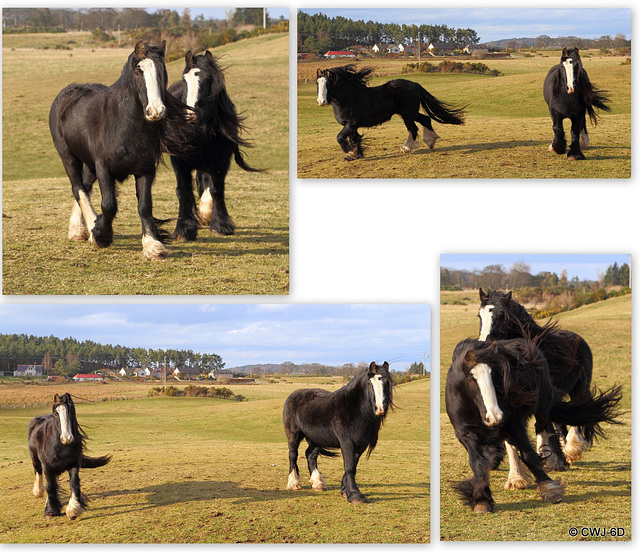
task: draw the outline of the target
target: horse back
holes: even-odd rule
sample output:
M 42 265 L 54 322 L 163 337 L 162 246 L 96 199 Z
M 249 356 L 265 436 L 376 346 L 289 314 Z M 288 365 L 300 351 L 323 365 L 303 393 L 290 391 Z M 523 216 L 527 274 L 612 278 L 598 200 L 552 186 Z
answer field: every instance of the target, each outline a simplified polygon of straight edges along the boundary
M 557 330 L 545 337 L 540 346 L 548 362 L 551 378 L 558 391 L 563 395 L 567 394 L 572 395 L 590 391 L 593 366 L 593 359 L 591 349 L 585 340 L 578 334 L 568 330 Z

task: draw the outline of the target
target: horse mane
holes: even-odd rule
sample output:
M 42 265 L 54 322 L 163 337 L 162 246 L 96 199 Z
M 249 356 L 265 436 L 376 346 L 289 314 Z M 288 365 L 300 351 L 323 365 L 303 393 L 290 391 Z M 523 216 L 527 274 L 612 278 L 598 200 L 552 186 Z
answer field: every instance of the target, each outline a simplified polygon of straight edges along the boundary
M 346 65 L 328 69 L 329 80 L 333 80 L 334 84 L 338 80 L 342 83 L 347 83 L 355 87 L 366 87 L 375 69 L 373 67 L 367 66 L 357 69 L 355 64 L 348 64 Z

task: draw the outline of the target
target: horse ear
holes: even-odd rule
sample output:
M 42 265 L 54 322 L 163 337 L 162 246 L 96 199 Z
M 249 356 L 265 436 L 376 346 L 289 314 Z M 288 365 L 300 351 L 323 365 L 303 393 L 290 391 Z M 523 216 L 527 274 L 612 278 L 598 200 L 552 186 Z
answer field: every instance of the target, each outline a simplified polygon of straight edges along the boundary
M 162 57 L 164 58 L 166 51 L 166 40 L 163 40 L 158 47 L 159 47 Z
M 561 57 L 562 55 L 562 57 L 566 57 L 568 55 L 568 51 L 567 47 L 564 47 L 562 51 Z
M 137 57 L 142 58 L 146 56 L 146 48 L 143 41 L 139 40 L 136 44 L 134 48 L 134 53 Z
M 484 292 L 482 288 L 479 288 L 479 296 L 481 301 L 484 301 L 487 297 L 488 299 L 488 295 Z
M 317 78 L 321 78 L 320 77 L 322 73 L 321 69 L 319 68 L 317 68 L 317 75 L 316 73 Z
M 56 393 L 54 396 L 54 402 L 59 402 L 59 395 Z
M 505 298 L 507 301 L 511 301 L 512 297 L 512 291 L 510 291 L 506 294 Z
M 191 50 L 189 50 L 185 55 L 185 59 L 186 65 L 190 67 L 192 65 L 193 55 Z
M 377 369 L 377 365 L 376 365 L 375 361 L 370 363 L 368 371 L 370 372 L 368 373 L 376 373 Z
M 389 371 L 389 365 L 387 361 L 385 361 L 382 366 L 384 370 Z
M 205 58 L 211 61 L 213 61 L 213 56 L 209 50 L 206 50 L 205 53 Z

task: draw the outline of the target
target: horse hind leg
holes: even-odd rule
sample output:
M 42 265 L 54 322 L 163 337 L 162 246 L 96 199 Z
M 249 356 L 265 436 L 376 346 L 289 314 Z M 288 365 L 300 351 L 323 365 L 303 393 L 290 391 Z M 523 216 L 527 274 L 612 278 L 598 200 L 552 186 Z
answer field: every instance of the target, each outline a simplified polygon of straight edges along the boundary
M 95 172 L 85 165 L 76 159 L 71 159 L 65 166 L 67 174 L 71 182 L 74 201 L 69 221 L 68 238 L 75 241 L 87 241 L 90 237 L 90 230 L 94 227 L 97 217 L 90 200 L 92 186 L 96 179 Z
M 581 459 L 583 454 L 589 447 L 589 443 L 582 435 L 578 427 L 570 426 L 566 438 L 564 450 L 564 454 L 566 459 L 569 464 L 572 464 Z
M 182 242 L 197 240 L 198 222 L 196 215 L 196 210 L 191 167 L 181 159 L 171 156 L 171 162 L 176 179 L 176 194 L 178 199 L 179 209 L 178 220 L 173 234 L 174 240 Z
M 584 160 L 585 157 L 580 147 L 580 141 L 582 130 L 583 123 L 582 119 L 578 119 L 574 118 L 571 125 L 571 143 L 568 150 L 567 155 L 567 160 Z
M 205 195 L 208 194 L 209 201 L 207 221 L 210 231 L 223 235 L 233 235 L 235 232 L 235 225 L 227 210 L 225 199 L 225 178 L 230 166 L 230 155 L 216 170 L 213 175 L 206 173 L 198 174 L 198 176 L 206 180 L 206 185 L 203 185 Z M 204 217 L 201 217 L 201 222 L 204 222 Z
M 300 432 L 287 432 L 289 453 L 289 475 L 286 489 L 294 491 L 302 489 L 297 462 L 299 445 L 303 437 Z
M 325 480 L 318 468 L 317 459 L 320 452 L 320 447 L 318 447 L 312 443 L 309 443 L 309 445 L 305 452 L 310 476 L 310 482 L 312 486 L 312 490 L 319 491 L 326 491 Z
M 423 126 L 423 141 L 429 148 L 433 150 L 435 146 L 436 140 L 441 137 L 433 130 L 433 128 L 430 117 L 427 116 L 421 113 L 418 113 L 415 120 Z
M 406 140 L 404 144 L 400 146 L 400 152 L 405 153 L 410 153 L 416 150 L 419 146 L 417 140 L 417 136 L 418 128 L 414 121 L 407 117 L 403 119 L 408 131 L 408 135 Z
M 536 427 L 537 451 L 542 461 L 544 468 L 548 471 L 565 471 L 567 468 L 567 463 L 561 447 L 558 435 L 554 430 L 551 423 L 547 427 L 543 428 Z
M 586 116 L 585 114 L 585 118 L 582 124 L 580 134 L 580 146 L 585 149 L 589 148 L 590 143 L 590 139 L 587 131 L 586 124 Z

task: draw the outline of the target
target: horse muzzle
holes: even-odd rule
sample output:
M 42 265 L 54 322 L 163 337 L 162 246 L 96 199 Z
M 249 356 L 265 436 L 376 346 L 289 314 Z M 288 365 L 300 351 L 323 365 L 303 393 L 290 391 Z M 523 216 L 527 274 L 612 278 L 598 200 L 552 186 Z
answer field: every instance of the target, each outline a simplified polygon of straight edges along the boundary
M 377 416 L 381 416 L 384 415 L 385 411 L 385 409 L 381 407 L 376 407 L 375 409 L 375 413 Z
M 62 444 L 67 445 L 72 443 L 74 439 L 72 435 L 61 435 L 60 438 L 60 442 L 61 440 Z
M 324 106 L 328 105 L 328 102 L 325 100 L 324 99 L 322 100 L 318 99 L 317 102 L 318 106 Z
M 484 417 L 483 421 L 485 425 L 489 427 L 493 427 L 498 425 L 502 422 L 503 416 L 502 411 L 494 414 L 487 413 Z
M 572 94 L 575 93 L 575 88 L 572 86 L 568 86 L 567 88 L 567 92 L 568 94 Z
M 166 110 L 165 106 L 157 107 L 148 106 L 145 112 L 145 117 L 147 120 L 152 122 L 160 120 L 164 117 Z
M 195 112 L 196 111 L 190 110 L 192 109 L 188 109 L 186 110 L 185 111 L 185 119 L 190 123 L 196 123 L 198 120 L 198 118 Z

